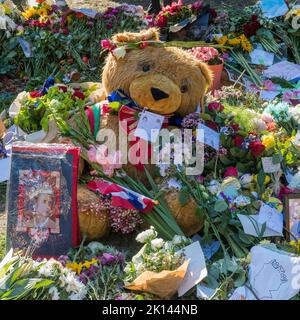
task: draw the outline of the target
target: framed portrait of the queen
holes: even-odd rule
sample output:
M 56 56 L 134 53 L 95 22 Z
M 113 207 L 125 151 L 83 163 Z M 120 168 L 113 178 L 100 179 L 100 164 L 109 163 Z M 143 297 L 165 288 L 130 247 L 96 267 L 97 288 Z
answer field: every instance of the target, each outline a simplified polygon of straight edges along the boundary
M 35 257 L 55 257 L 64 254 L 72 247 L 78 245 L 80 238 L 77 211 L 77 174 L 80 151 L 77 147 L 61 144 L 34 144 L 18 142 L 12 146 L 11 177 L 8 185 L 7 220 L 7 248 L 13 248 L 23 250 L 31 249 Z
M 300 239 L 300 194 L 298 193 L 296 194 L 289 194 L 285 196 L 285 220 L 287 232 L 287 238 L 290 242 L 290 240 Z

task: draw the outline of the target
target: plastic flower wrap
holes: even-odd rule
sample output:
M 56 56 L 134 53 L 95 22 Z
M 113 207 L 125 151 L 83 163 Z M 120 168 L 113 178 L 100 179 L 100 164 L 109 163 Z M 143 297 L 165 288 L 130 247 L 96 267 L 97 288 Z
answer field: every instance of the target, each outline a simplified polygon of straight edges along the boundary
M 126 275 L 125 280 L 126 288 L 128 289 L 148 292 L 156 295 L 162 298 L 170 298 L 177 290 L 184 277 L 188 264 L 185 260 L 185 256 L 183 252 L 179 252 L 179 250 L 190 244 L 190 240 L 183 236 L 176 236 L 170 241 L 165 241 L 162 239 L 157 237 L 157 232 L 152 228 L 142 232 L 137 236 L 136 240 L 144 245 L 140 251 L 132 258 L 132 261 L 127 264 L 124 270 Z M 158 283 L 165 284 L 159 286 Z

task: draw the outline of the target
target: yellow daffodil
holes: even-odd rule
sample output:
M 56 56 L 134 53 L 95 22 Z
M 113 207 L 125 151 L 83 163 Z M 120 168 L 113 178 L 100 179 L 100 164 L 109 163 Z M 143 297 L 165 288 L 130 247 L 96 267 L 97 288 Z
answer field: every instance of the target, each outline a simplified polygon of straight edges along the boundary
M 276 143 L 275 144 L 275 139 L 273 135 L 264 135 L 262 138 L 262 144 L 267 148 L 265 149 L 270 149 L 274 147 L 275 147 Z

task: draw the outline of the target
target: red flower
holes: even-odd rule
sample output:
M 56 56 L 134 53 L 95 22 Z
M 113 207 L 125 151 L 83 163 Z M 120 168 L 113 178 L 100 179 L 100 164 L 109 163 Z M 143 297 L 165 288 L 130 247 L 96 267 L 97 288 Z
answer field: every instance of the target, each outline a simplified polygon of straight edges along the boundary
M 261 26 L 256 15 L 252 15 L 251 20 L 250 22 L 243 25 L 243 30 L 246 37 L 250 37 L 256 35 L 258 28 L 259 30 Z
M 88 63 L 89 62 L 89 58 L 85 56 L 82 58 L 82 60 L 84 63 Z
M 79 97 L 78 98 L 83 100 L 85 99 L 85 95 L 79 90 L 81 89 L 74 89 L 73 98 L 75 97 Z
M 67 87 L 65 86 L 59 86 L 59 90 L 63 92 L 67 92 Z
M 157 18 L 156 23 L 155 23 L 157 27 L 162 28 L 166 27 L 167 25 L 168 20 L 166 16 L 162 15 L 158 15 Z
M 269 122 L 271 123 L 267 123 L 267 130 L 271 132 L 276 130 L 276 126 L 275 122 Z
M 218 131 L 218 127 L 217 123 L 216 123 L 212 121 L 206 121 L 206 125 L 210 128 L 216 131 Z
M 265 149 L 265 146 L 259 141 L 254 141 L 256 142 L 251 142 L 249 145 L 249 147 L 253 156 L 256 158 L 260 156 L 261 156 Z
M 225 178 L 231 176 L 238 177 L 238 171 L 236 167 L 229 167 L 225 170 L 224 177 Z
M 146 48 L 148 45 L 149 44 L 145 41 L 142 41 L 144 42 L 140 43 L 139 47 L 142 49 Z
M 237 147 L 241 147 L 244 141 L 244 138 L 241 136 L 238 135 L 234 137 L 234 145 Z
M 210 12 L 211 17 L 214 19 L 217 17 L 217 13 L 215 9 L 213 8 L 211 8 L 209 12 Z
M 62 32 L 64 35 L 68 35 L 69 33 L 68 29 L 66 28 L 64 28 L 63 27 Z
M 37 98 L 42 96 L 42 94 L 38 91 L 34 91 L 30 92 L 30 97 L 33 98 Z
M 236 133 L 239 129 L 239 125 L 237 124 L 231 124 L 231 126 Z
M 217 111 L 222 112 L 224 110 L 224 106 L 221 104 L 217 102 L 213 102 L 208 105 L 208 110 L 211 111 Z

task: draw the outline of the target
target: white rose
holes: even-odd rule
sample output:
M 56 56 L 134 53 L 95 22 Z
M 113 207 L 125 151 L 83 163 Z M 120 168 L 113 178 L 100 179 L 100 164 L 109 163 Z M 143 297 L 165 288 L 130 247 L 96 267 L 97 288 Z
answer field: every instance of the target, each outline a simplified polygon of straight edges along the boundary
M 243 188 L 248 188 L 250 183 L 253 181 L 253 176 L 250 174 L 245 174 L 240 177 L 240 182 Z
M 147 229 L 149 230 L 146 230 L 137 235 L 136 240 L 137 242 L 144 243 L 149 239 L 151 238 L 155 238 L 156 237 L 156 233 L 155 230 L 151 229 Z
M 53 287 L 50 287 L 48 291 L 52 298 L 52 300 L 59 300 L 60 298 L 60 294 L 58 290 L 55 286 L 51 286 Z
M 151 242 L 151 246 L 153 250 L 154 248 L 154 250 L 162 248 L 164 244 L 164 240 L 160 238 L 155 238 L 157 239 L 153 239 Z
M 219 192 L 221 188 L 221 184 L 216 180 L 212 180 L 209 185 L 208 188 L 209 191 L 214 195 L 215 195 Z
M 124 58 L 126 54 L 126 49 L 123 47 L 119 47 L 117 48 L 113 50 L 112 49 L 112 53 L 117 60 L 121 59 L 119 58 Z

